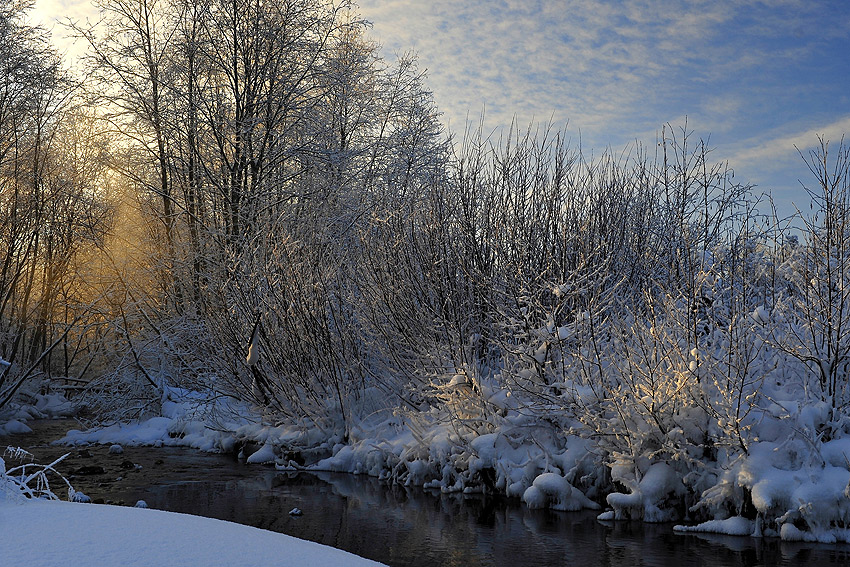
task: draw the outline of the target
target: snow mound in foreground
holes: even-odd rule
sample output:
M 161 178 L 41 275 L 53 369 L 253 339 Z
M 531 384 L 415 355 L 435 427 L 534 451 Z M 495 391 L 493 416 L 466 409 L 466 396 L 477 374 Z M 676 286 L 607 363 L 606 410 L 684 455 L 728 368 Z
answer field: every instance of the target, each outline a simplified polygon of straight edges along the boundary
M 3 536 L 0 540 L 0 554 L 4 565 L 85 567 L 142 566 L 178 567 L 188 565 L 258 567 L 274 565 L 297 565 L 301 567 L 322 567 L 330 565 L 342 567 L 380 566 L 380 564 L 340 550 L 277 533 L 220 520 L 148 509 L 51 501 L 28 501 L 18 504 L 5 500 L 0 492 L 0 516 L 10 519 L 3 522 Z M 40 538 L 37 534 L 51 533 L 49 538 Z

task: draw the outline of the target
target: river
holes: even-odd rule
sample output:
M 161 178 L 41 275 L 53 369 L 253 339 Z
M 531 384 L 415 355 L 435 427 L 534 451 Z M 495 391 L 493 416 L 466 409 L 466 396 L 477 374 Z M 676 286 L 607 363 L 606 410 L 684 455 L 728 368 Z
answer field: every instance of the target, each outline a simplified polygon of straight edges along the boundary
M 68 421 L 32 422 L 33 434 L 0 437 L 0 448 L 20 446 L 32 452 L 35 462 L 45 463 L 66 453 L 71 453 L 57 468 L 75 487 L 98 502 L 131 505 L 142 499 L 152 508 L 223 519 L 276 531 L 340 548 L 396 567 L 436 566 L 481 567 L 564 566 L 693 567 L 707 566 L 850 565 L 850 546 L 781 542 L 777 540 L 674 533 L 670 524 L 653 525 L 636 522 L 598 522 L 595 512 L 568 513 L 528 509 L 517 500 L 498 497 L 447 495 L 421 489 L 390 486 L 369 477 L 327 473 L 280 473 L 271 468 L 241 463 L 232 457 L 179 448 L 125 447 L 123 455 L 110 454 L 107 446 L 59 447 L 49 443 L 77 425 Z M 304 511 L 300 517 L 288 514 L 294 507 Z M 55 480 L 50 486 L 59 494 L 62 485 Z M 7 457 L 7 468 L 16 465 Z

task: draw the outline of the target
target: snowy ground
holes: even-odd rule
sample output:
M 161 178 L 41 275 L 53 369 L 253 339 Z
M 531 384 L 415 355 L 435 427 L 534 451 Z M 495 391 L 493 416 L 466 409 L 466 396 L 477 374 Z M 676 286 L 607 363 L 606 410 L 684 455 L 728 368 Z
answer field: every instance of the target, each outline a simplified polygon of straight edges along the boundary
M 343 551 L 277 533 L 225 521 L 148 509 L 40 500 L 13 501 L 0 494 L 0 564 L 12 566 L 42 567 L 153 566 L 225 566 L 229 567 L 326 566 L 355 567 L 381 565 Z

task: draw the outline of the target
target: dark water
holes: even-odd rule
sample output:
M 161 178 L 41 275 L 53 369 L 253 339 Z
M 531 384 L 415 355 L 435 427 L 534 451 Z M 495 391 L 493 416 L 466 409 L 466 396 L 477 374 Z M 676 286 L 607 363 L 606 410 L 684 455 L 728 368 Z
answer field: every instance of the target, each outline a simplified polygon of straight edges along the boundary
M 56 468 L 72 476 L 73 485 L 95 499 L 132 504 L 143 498 L 150 507 L 229 520 L 279 532 L 337 547 L 394 566 L 628 566 L 696 567 L 701 566 L 850 565 L 850 546 L 782 543 L 776 540 L 707 535 L 674 534 L 670 524 L 654 525 L 627 522 L 603 523 L 596 521 L 596 513 L 565 513 L 527 509 L 515 499 L 451 496 L 415 489 L 387 486 L 371 478 L 338 474 L 281 474 L 272 469 L 242 464 L 229 457 L 179 449 L 126 447 L 123 456 L 109 455 L 107 447 L 90 447 L 82 455 L 79 450 L 45 445 L 48 440 L 58 438 L 72 424 L 53 422 L 37 425 L 35 435 L 0 437 L 0 449 L 7 445 L 29 447 L 38 463 L 69 451 L 72 455 Z M 74 475 L 86 464 L 104 467 L 103 475 Z M 288 514 L 295 506 L 303 510 L 303 516 L 293 517 Z M 127 460 L 142 467 L 127 469 Z

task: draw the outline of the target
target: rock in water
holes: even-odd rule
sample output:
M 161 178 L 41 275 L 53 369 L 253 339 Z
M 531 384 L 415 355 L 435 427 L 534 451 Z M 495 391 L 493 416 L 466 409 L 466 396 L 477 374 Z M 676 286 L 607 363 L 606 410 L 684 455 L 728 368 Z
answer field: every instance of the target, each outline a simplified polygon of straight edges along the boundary
M 92 499 L 87 495 L 81 492 L 73 491 L 70 496 L 70 500 L 73 502 L 84 503 L 91 503 Z
M 124 453 L 124 448 L 120 445 L 116 444 L 109 447 L 109 454 L 114 455 L 120 455 Z
M 299 516 L 303 515 L 303 511 L 296 507 L 289 512 L 289 515 L 294 516 Z

